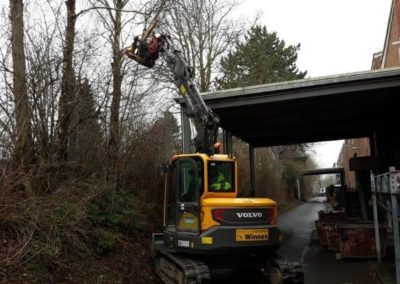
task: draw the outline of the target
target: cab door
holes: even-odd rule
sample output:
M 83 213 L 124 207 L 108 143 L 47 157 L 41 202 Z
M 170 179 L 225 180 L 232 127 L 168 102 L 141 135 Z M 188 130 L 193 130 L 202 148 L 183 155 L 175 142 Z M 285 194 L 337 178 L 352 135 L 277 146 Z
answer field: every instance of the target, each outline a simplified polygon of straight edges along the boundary
M 203 162 L 199 159 L 183 158 L 178 160 L 177 169 L 178 186 L 177 197 L 177 211 L 176 228 L 179 233 L 197 234 L 200 232 L 200 197 L 203 191 L 203 179 L 202 172 Z
M 176 231 L 177 213 L 177 203 L 178 181 L 178 161 L 173 161 L 170 166 L 169 164 L 166 182 L 165 210 L 166 220 L 165 219 L 166 230 L 171 231 Z

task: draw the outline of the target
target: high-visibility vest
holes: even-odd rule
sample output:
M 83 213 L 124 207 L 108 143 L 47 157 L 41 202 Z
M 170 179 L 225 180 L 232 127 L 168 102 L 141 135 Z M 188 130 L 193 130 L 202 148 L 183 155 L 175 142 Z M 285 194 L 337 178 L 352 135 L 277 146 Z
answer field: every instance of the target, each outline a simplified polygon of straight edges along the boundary
M 225 180 L 225 179 L 222 173 L 219 173 L 218 178 L 217 176 L 217 181 L 214 182 L 211 186 L 212 189 L 216 191 L 221 191 L 230 190 L 231 188 L 231 184 Z

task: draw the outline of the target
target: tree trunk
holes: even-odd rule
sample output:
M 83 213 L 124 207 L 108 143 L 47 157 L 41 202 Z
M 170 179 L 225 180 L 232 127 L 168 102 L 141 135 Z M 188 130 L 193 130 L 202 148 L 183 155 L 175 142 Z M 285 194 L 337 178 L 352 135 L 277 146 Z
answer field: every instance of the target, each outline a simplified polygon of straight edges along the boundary
M 75 6 L 75 0 L 66 0 L 67 14 L 67 22 L 65 38 L 65 44 L 63 52 L 63 64 L 61 94 L 59 102 L 59 114 L 58 137 L 58 144 L 57 159 L 60 161 L 66 161 L 68 157 L 69 132 L 71 125 L 72 115 L 75 103 L 75 76 L 73 66 L 73 56 L 75 36 L 75 25 L 76 21 Z
M 117 164 L 119 151 L 120 137 L 120 119 L 119 121 L 120 109 L 121 95 L 122 93 L 121 88 L 123 76 L 121 70 L 122 59 L 122 55 L 120 50 L 121 46 L 120 42 L 121 32 L 122 27 L 121 24 L 121 11 L 123 8 L 124 4 L 122 0 L 116 0 L 116 7 L 115 18 L 113 18 L 114 29 L 113 34 L 112 44 L 113 54 L 112 71 L 113 77 L 113 89 L 111 106 L 110 121 L 109 149 L 109 154 L 111 170 L 111 174 L 115 175 L 117 171 Z
M 29 104 L 27 91 L 26 68 L 24 46 L 24 34 L 23 11 L 23 0 L 10 0 L 11 39 L 12 48 L 13 70 L 14 74 L 13 79 L 14 94 L 16 118 L 16 136 L 15 155 L 18 163 L 22 166 L 28 166 L 32 161 L 32 142 L 31 119 L 31 110 Z

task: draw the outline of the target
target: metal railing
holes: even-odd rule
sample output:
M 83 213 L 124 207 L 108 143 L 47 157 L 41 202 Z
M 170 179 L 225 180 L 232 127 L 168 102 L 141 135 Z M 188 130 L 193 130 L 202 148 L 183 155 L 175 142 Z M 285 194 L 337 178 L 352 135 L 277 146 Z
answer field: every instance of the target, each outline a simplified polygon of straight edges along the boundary
M 398 199 L 400 195 L 400 171 L 392 167 L 391 167 L 387 173 L 375 175 L 371 172 L 371 185 L 372 197 L 373 213 L 377 258 L 378 262 L 381 262 L 381 249 L 379 229 L 378 206 L 379 206 L 387 212 L 387 224 L 393 228 L 393 234 L 395 255 L 396 269 L 396 283 L 400 284 L 400 242 L 399 231 L 398 208 Z M 386 199 L 387 203 L 386 205 L 381 202 L 380 199 Z

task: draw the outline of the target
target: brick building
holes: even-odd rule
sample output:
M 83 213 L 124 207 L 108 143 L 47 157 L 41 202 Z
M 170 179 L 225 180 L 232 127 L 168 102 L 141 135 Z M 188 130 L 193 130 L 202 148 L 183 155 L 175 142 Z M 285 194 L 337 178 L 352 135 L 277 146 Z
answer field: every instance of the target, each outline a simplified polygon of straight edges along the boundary
M 355 176 L 354 172 L 349 170 L 349 158 L 370 156 L 370 147 L 369 138 L 362 138 L 360 139 L 349 139 L 345 140 L 342 146 L 338 159 L 337 164 L 344 168 L 345 174 L 345 181 L 346 185 L 352 188 L 356 188 L 356 183 Z
M 392 0 L 392 2 L 383 50 L 383 51 L 375 53 L 373 55 L 371 67 L 372 70 L 379 69 L 396 67 L 400 66 L 400 0 Z M 345 168 L 345 182 L 349 187 L 356 188 L 355 173 L 349 170 L 349 159 L 355 157 L 369 156 L 371 151 L 370 146 L 369 138 L 363 138 L 359 139 L 347 139 L 343 144 L 341 151 L 339 155 L 337 165 Z
M 380 61 L 381 61 L 381 68 L 387 68 L 396 67 L 400 66 L 400 0 L 393 0 L 390 13 L 384 46 Z

